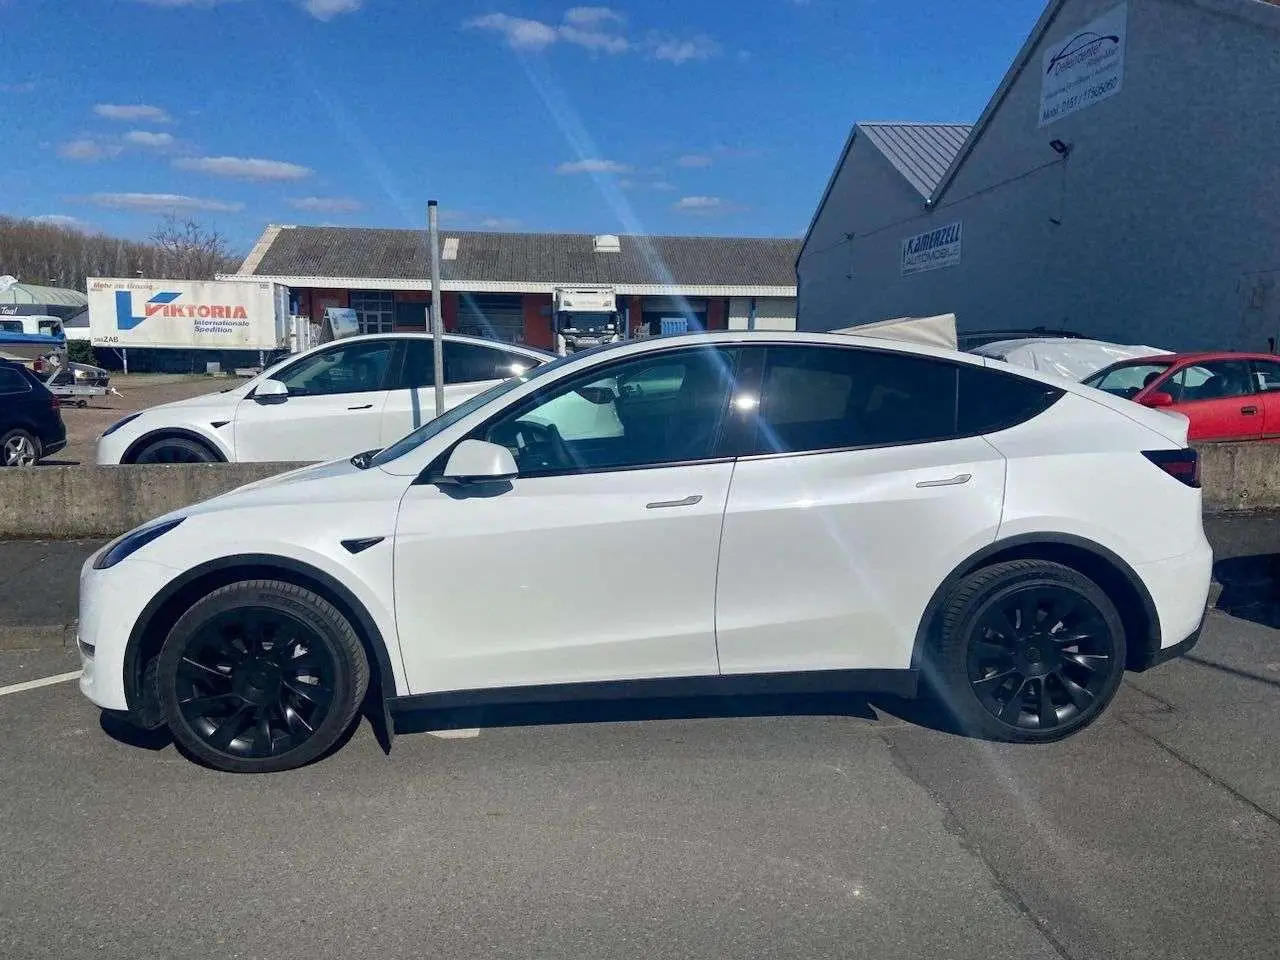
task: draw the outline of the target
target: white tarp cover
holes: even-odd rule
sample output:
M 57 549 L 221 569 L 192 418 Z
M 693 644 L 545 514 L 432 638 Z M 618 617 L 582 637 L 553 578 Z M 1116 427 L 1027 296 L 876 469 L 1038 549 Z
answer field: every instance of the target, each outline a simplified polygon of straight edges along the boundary
M 957 349 L 956 318 L 954 312 L 930 317 L 908 317 L 868 323 L 831 331 L 836 333 L 894 340 L 900 340 L 953 350 Z
M 974 348 L 972 353 L 1003 360 L 1009 363 L 1060 376 L 1077 382 L 1118 361 L 1168 353 L 1171 351 L 1144 345 L 1128 345 L 1078 338 L 1028 338 L 993 342 Z

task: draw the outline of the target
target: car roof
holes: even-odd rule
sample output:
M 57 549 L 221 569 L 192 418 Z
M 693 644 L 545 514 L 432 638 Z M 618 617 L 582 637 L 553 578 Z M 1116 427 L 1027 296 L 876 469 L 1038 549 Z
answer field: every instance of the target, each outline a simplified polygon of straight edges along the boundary
M 1118 362 L 1113 366 L 1129 365 L 1156 362 L 1170 364 L 1188 362 L 1203 362 L 1215 360 L 1228 360 L 1232 359 L 1243 360 L 1253 359 L 1280 362 L 1280 355 L 1261 352 L 1227 351 L 1204 351 L 1198 352 L 1155 354 L 1149 356 L 1129 358 Z
M 552 357 L 556 354 L 539 347 L 471 335 L 445 332 L 442 336 L 443 340 L 452 342 L 469 343 L 482 346 L 513 350 L 541 357 Z M 403 331 L 395 332 L 357 335 L 339 338 L 310 348 L 325 347 L 338 342 L 347 342 L 408 339 L 434 339 L 434 334 L 426 332 Z

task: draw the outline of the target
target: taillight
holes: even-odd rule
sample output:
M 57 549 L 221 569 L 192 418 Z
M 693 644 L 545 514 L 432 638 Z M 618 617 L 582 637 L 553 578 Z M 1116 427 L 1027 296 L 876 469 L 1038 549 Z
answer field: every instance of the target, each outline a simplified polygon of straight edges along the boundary
M 1194 449 L 1184 449 L 1143 451 L 1143 455 L 1151 462 L 1167 474 L 1190 487 L 1200 488 L 1200 464 L 1198 454 Z

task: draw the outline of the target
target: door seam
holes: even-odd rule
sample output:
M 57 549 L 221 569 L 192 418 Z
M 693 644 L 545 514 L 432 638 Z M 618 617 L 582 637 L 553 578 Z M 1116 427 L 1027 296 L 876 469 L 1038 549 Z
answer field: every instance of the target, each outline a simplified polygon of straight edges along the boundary
M 719 626 L 718 615 L 720 570 L 725 529 L 727 525 L 727 507 L 731 495 L 734 476 L 738 462 L 736 458 L 732 462 L 730 474 L 721 510 L 721 527 L 718 538 L 715 573 L 713 585 L 713 641 L 715 649 L 717 668 L 717 674 L 723 676 L 723 671 L 719 647 Z

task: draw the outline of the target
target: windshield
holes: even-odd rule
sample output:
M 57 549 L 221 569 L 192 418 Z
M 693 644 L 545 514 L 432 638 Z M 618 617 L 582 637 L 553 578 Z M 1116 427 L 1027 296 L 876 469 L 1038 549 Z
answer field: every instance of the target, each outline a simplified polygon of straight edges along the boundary
M 1126 399 L 1132 399 L 1147 386 L 1159 379 L 1171 365 L 1171 361 L 1142 361 L 1138 362 L 1117 364 L 1098 372 L 1085 380 L 1084 384 Z
M 522 385 L 533 381 L 558 369 L 571 359 L 579 359 L 584 354 L 578 353 L 548 362 L 523 375 L 506 380 L 474 396 L 424 424 L 380 452 L 370 460 L 369 466 L 380 466 L 399 458 L 460 421 L 490 402 Z

